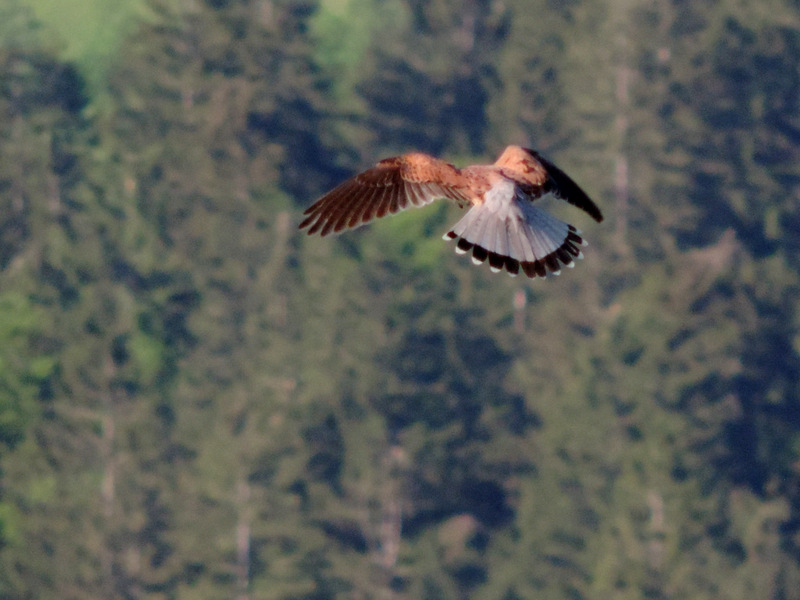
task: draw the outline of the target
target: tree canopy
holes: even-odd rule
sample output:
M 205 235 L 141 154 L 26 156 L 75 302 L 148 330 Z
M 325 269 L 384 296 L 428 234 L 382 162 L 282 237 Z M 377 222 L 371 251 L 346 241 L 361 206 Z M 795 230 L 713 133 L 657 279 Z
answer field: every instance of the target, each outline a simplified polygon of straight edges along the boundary
M 800 598 L 800 219 L 797 212 L 800 175 L 800 13 L 793 2 L 668 2 L 380 0 L 154 0 L 126 5 L 124 18 L 70 46 L 28 1 L 13 0 L 0 12 L 0 598 L 225 598 L 285 600 L 381 599 Z M 470 264 L 439 239 L 459 210 L 445 205 L 407 212 L 335 238 L 308 238 L 295 229 L 304 207 L 337 182 L 384 157 L 411 150 L 432 152 L 458 164 L 490 160 L 510 142 L 537 148 L 569 172 L 603 208 L 607 221 L 597 226 L 569 206 L 548 206 L 581 227 L 590 244 L 575 269 L 545 280 L 513 279 Z M 108 10 L 85 0 L 86 13 L 101 20 Z

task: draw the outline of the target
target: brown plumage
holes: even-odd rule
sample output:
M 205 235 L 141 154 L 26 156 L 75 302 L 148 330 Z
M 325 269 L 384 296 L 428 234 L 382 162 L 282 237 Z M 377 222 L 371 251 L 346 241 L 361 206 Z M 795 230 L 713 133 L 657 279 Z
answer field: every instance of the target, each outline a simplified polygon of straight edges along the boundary
M 412 153 L 382 160 L 376 166 L 349 179 L 323 196 L 305 211 L 306 218 L 299 225 L 300 229 L 308 228 L 308 234 L 326 235 L 354 227 L 413 206 L 422 206 L 443 198 L 472 208 L 443 238 L 456 241 L 456 252 L 471 252 L 475 264 L 488 261 L 493 271 L 505 270 L 514 276 L 521 270 L 530 277 L 558 274 L 562 264 L 572 267 L 575 260 L 582 257 L 579 247 L 585 244 L 576 228 L 557 219 L 534 205 L 535 200 L 550 194 L 583 210 L 598 222 L 604 220 L 601 211 L 580 187 L 560 169 L 534 151 L 516 146 L 508 146 L 493 165 L 474 165 L 460 169 L 444 161 L 422 153 Z

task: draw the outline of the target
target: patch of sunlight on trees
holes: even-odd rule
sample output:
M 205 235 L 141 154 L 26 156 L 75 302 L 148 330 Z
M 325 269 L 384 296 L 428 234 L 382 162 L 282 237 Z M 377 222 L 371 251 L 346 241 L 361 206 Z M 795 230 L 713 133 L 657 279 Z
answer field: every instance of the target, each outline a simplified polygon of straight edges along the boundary
M 447 219 L 453 219 L 453 215 L 447 210 L 448 206 L 442 202 L 437 206 L 401 212 L 389 218 L 378 221 L 370 225 L 382 255 L 409 261 L 415 267 L 427 269 L 433 267 L 441 261 L 442 250 L 448 246 L 441 238 L 448 229 Z
M 410 20 L 409 12 L 406 6 L 397 0 L 390 0 L 377 4 L 369 0 L 322 0 L 317 11 L 310 20 L 310 31 L 316 47 L 315 58 L 318 63 L 335 78 L 333 86 L 337 97 L 340 101 L 359 102 L 358 98 L 354 92 L 354 85 L 362 78 L 363 65 L 369 57 L 372 44 L 380 38 L 382 31 L 404 29 Z
M 137 21 L 147 16 L 147 3 L 142 0 L 21 0 L 21 4 L 32 9 L 37 20 L 41 22 L 45 29 L 55 34 L 57 44 L 61 49 L 61 58 L 77 65 L 93 89 L 98 89 L 123 40 L 131 32 Z

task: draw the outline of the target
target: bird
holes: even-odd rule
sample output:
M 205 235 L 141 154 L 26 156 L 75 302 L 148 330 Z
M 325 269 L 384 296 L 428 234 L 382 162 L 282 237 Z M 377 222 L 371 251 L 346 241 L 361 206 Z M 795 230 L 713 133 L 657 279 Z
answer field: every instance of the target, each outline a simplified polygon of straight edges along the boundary
M 408 208 L 425 206 L 439 199 L 447 199 L 469 210 L 442 238 L 454 242 L 458 254 L 470 253 L 474 264 L 488 263 L 493 272 L 505 271 L 514 277 L 521 272 L 531 279 L 560 273 L 562 266 L 574 267 L 575 261 L 583 257 L 581 247 L 588 245 L 577 228 L 551 215 L 535 204 L 537 200 L 550 195 L 583 210 L 598 223 L 604 221 L 600 209 L 568 175 L 533 149 L 510 144 L 491 165 L 470 165 L 462 168 L 425 153 L 413 152 L 381 160 L 373 167 L 352 177 L 325 194 L 306 209 L 299 229 L 323 236 L 361 225 Z

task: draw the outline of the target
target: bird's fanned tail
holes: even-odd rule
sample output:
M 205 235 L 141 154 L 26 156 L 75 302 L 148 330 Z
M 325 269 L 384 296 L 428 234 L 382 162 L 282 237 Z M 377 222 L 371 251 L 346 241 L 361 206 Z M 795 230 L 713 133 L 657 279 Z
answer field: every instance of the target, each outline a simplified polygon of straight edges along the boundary
M 488 261 L 491 269 L 496 272 L 504 269 L 513 276 L 521 270 L 529 277 L 543 277 L 550 273 L 559 275 L 562 265 L 573 267 L 575 260 L 583 257 L 580 247 L 587 245 L 577 229 L 531 204 L 513 204 L 507 211 L 499 210 L 491 202 L 475 206 L 443 237 L 447 240 L 456 240 L 456 251 L 463 254 L 471 251 L 473 261 L 477 264 Z

